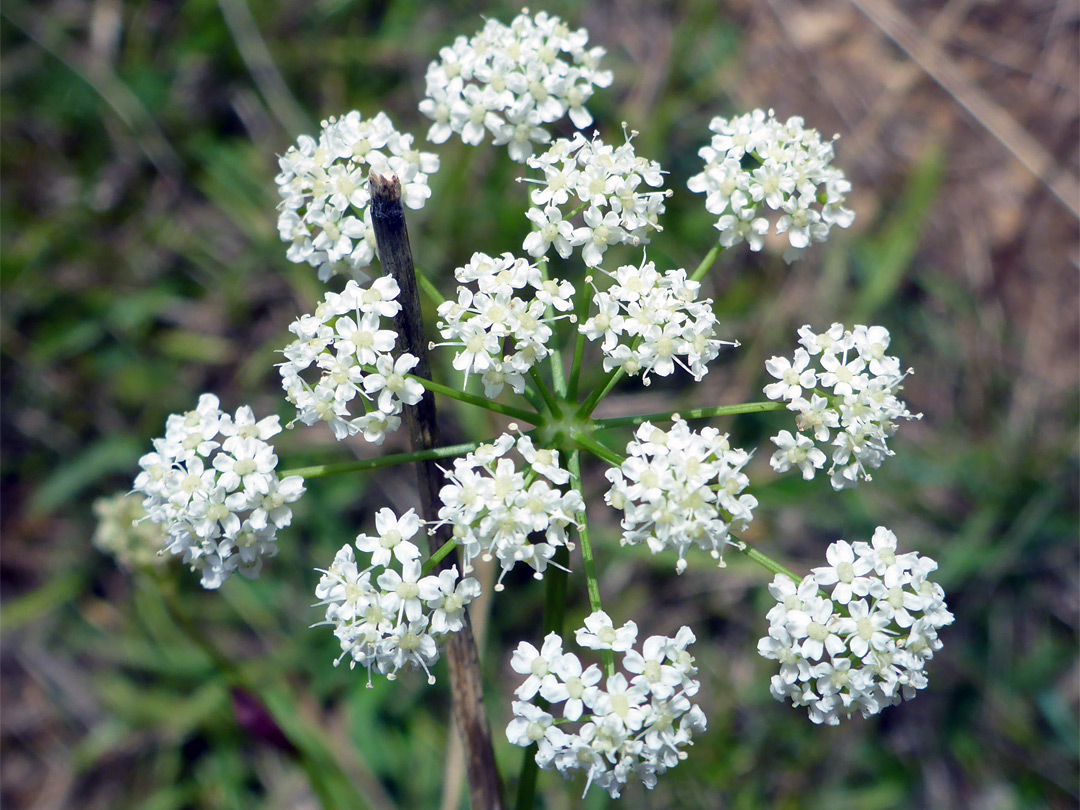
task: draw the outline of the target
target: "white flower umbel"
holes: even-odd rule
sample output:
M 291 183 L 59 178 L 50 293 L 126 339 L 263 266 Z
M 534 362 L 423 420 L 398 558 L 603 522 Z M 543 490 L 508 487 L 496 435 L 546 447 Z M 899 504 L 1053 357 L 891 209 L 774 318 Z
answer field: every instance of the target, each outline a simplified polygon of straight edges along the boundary
M 696 639 L 688 627 L 681 628 L 675 637 L 653 636 L 646 639 L 640 652 L 633 648 L 636 625 L 625 643 L 613 647 L 621 656 L 622 671 L 615 672 L 601 685 L 601 671 L 595 663 L 585 668 L 576 654 L 562 651 L 562 641 L 554 632 L 546 637 L 541 651 L 522 641 L 512 657 L 513 670 L 528 677 L 515 693 L 520 700 L 513 702 L 514 717 L 505 731 L 510 742 L 521 747 L 537 744 L 536 762 L 541 769 L 559 771 L 566 779 L 581 771 L 586 777 L 585 794 L 594 783 L 607 790 L 612 798 L 618 797 L 624 785 L 633 777 L 651 790 L 660 775 L 686 757 L 685 748 L 693 742 L 693 734 L 706 730 L 706 717 L 699 706 L 690 702 L 699 689 L 693 657 L 687 649 Z M 601 612 L 588 617 L 585 623 L 610 628 L 610 619 Z M 553 714 L 531 702 L 538 693 L 553 711 L 561 711 L 563 720 L 557 723 Z M 579 642 L 595 638 L 587 629 L 577 630 Z M 612 649 L 611 645 L 587 644 L 594 648 Z
M 302 316 L 289 327 L 297 339 L 283 350 L 286 360 L 278 366 L 287 398 L 297 409 L 296 421 L 309 425 L 319 421 L 328 422 L 338 440 L 360 433 L 369 442 L 381 445 L 386 435 L 400 427 L 402 406 L 418 403 L 423 394 L 422 385 L 407 376 L 418 360 L 411 354 L 392 355 L 398 333 L 383 326 L 401 309 L 397 299 L 399 287 L 391 277 L 380 277 L 365 287 L 350 279 L 341 293 L 328 293 L 313 314 Z
M 146 568 L 161 564 L 168 559 L 161 554 L 168 540 L 164 525 L 147 520 L 147 513 L 143 506 L 144 497 L 135 491 L 99 498 L 93 502 L 93 512 L 98 521 L 93 537 L 93 545 L 104 553 L 114 557 L 119 564 L 130 569 Z
M 560 18 L 543 12 L 531 15 L 524 10 L 507 25 L 490 18 L 473 38 L 459 36 L 452 45 L 440 50 L 439 58 L 429 65 L 426 76 L 426 97 L 419 106 L 420 111 L 434 122 L 426 135 L 433 143 L 443 143 L 456 132 L 466 144 L 479 145 L 490 134 L 495 145 L 507 145 L 511 159 L 521 163 L 533 154 L 534 143 L 549 143 L 551 136 L 545 127 L 568 115 L 578 129 L 591 125 L 592 117 L 584 105 L 597 87 L 607 87 L 612 82 L 611 72 L 598 70 L 603 48 L 587 48 L 588 34 L 584 29 L 572 32 Z
M 526 436 L 516 442 L 522 457 L 540 459 L 530 470 L 520 470 L 508 453 L 515 447 L 515 437 L 505 433 L 496 441 L 454 461 L 452 470 L 445 471 L 448 482 L 440 492 L 439 522 L 451 524 L 454 537 L 462 548 L 468 573 L 469 561 L 482 554 L 488 559 L 497 557 L 502 569 L 495 591 L 502 591 L 502 578 L 520 561 L 534 568 L 536 579 L 541 579 L 558 546 L 572 547 L 567 532 L 585 506 L 576 489 L 561 491 L 556 487 L 569 481 L 569 473 L 559 466 L 557 450 L 537 450 Z M 531 535 L 543 536 L 542 542 L 530 540 Z
M 842 171 L 831 165 L 834 156 L 833 141 L 823 142 L 817 130 L 806 128 L 801 117 L 793 117 L 783 122 L 760 109 L 731 119 L 715 117 L 708 126 L 714 134 L 710 144 L 698 151 L 706 166 L 703 172 L 690 178 L 688 185 L 691 191 L 706 194 L 706 210 L 719 217 L 716 224 L 723 247 L 731 247 L 745 241 L 754 252 L 762 249 L 764 236 L 772 226 L 778 234 L 787 234 L 789 246 L 783 257 L 789 262 L 798 257 L 810 243 L 825 241 L 832 226 L 848 228 L 855 215 L 843 206 L 850 186 Z
M 476 252 L 467 264 L 454 270 L 459 283 L 457 299 L 445 301 L 438 308 L 438 327 L 444 342 L 437 344 L 456 348 L 454 368 L 462 372 L 467 383 L 470 374 L 480 374 L 487 398 L 496 398 L 507 385 L 518 394 L 524 391 L 526 373 L 552 352 L 547 345 L 552 335 L 552 322 L 568 314 L 547 315 L 549 306 L 557 313 L 568 313 L 573 305 L 574 286 L 567 281 L 544 280 L 536 267 L 507 253 L 495 258 Z
M 701 283 L 688 279 L 684 269 L 670 270 L 660 275 L 653 263 L 644 261 L 640 266 L 627 265 L 620 267 L 613 273 L 602 271 L 613 280 L 606 290 L 597 290 L 592 298 L 593 314 L 578 330 L 592 341 L 601 341 L 605 372 L 620 367 L 629 376 L 641 376 L 644 384 L 650 384 L 650 375 L 669 376 L 679 365 L 699 382 L 708 371 L 707 365 L 716 357 L 723 345 L 738 346 L 738 342 L 722 341 L 716 337 L 718 323 L 713 312 L 711 299 L 697 300 Z
M 544 179 L 534 179 L 530 199 L 533 205 L 526 215 L 534 229 L 522 246 L 534 259 L 546 256 L 552 246 L 562 258 L 568 258 L 574 248 L 580 248 L 583 261 L 589 268 L 599 265 L 608 246 L 619 244 L 647 244 L 649 232 L 662 230 L 658 222 L 665 209 L 664 200 L 671 192 L 660 190 L 664 177 L 659 164 L 636 155 L 629 134 L 622 145 L 615 147 L 605 144 L 596 136 L 589 140 L 579 133 L 572 139 L 559 139 L 542 155 L 529 159 L 528 166 L 543 171 Z M 576 211 L 583 211 L 581 225 L 575 228 L 567 219 Z
M 167 418 L 165 437 L 153 440 L 154 452 L 145 455 L 138 461 L 142 470 L 134 481 L 134 490 L 143 494 L 147 519 L 163 526 L 167 550 L 200 573 L 203 587 L 215 589 L 235 571 L 254 578 L 260 572 L 263 560 L 277 554 L 276 533 L 291 523 L 292 513 L 288 505 L 304 494 L 303 479 L 296 475 L 279 480 L 276 469 L 278 459 L 267 440 L 281 431 L 277 415 L 256 421 L 250 408 L 242 405 L 233 416 L 220 410 L 217 396 L 203 393 L 195 410 Z
M 807 707 L 812 722 L 833 725 L 859 711 L 865 718 L 912 697 L 927 684 L 925 665 L 942 646 L 937 630 L 953 622 L 953 616 L 946 608 L 943 589 L 927 577 L 937 568 L 937 562 L 914 553 L 897 554 L 895 535 L 884 527 L 877 527 L 871 543 L 838 541 L 827 549 L 828 566 L 816 568 L 798 584 L 779 573 L 768 589 L 778 603 L 768 612 L 769 635 L 759 641 L 758 651 L 764 658 L 780 661 L 780 672 L 771 678 L 770 691 L 776 699 Z
M 708 426 L 699 432 L 691 431 L 686 421 L 676 416 L 669 432 L 644 421 L 626 448 L 628 457 L 619 468 L 609 469 L 606 474 L 612 485 L 605 497 L 606 502 L 623 511 L 623 545 L 647 544 L 653 554 L 672 549 L 677 554 L 676 571 L 681 574 L 687 566 L 685 556 L 690 548 L 696 547 L 708 552 L 723 565 L 722 550 L 730 541 L 730 532 L 743 530 L 752 519 L 752 512 L 758 501 L 750 494 L 741 494 L 749 482 L 742 470 L 751 455 L 731 446 L 726 435 Z
M 396 175 L 401 182 L 403 203 L 413 209 L 422 208 L 430 194 L 427 178 L 439 169 L 439 159 L 435 154 L 414 150 L 412 136 L 398 132 L 386 114 L 381 112 L 365 121 L 359 112 L 353 111 L 341 117 L 325 120 L 317 138 L 305 135 L 279 159 L 280 172 L 276 178 L 281 199 L 278 226 L 281 239 L 290 244 L 286 256 L 291 260 L 318 268 L 319 279 L 324 281 L 341 272 L 357 278 L 366 278 L 364 271 L 375 257 L 376 243 L 370 220 L 368 184 L 369 170 Z
M 426 577 L 422 576 L 418 548 L 408 540 L 418 529 L 418 520 L 411 510 L 399 519 L 387 508 L 376 516 L 377 537 L 360 534 L 354 544 L 361 552 L 374 550 L 367 567 L 358 565 L 352 545 L 343 546 L 336 555 L 333 564 L 324 571 L 316 590 L 319 606 L 326 605 L 325 625 L 332 626 L 343 650 L 335 665 L 348 656 L 351 668 L 359 664 L 367 669 L 370 688 L 372 667 L 393 681 L 401 669 L 422 669 L 430 684 L 436 681 L 431 669 L 439 657 L 439 646 L 448 634 L 463 629 L 465 607 L 481 594 L 481 587 L 477 579 L 460 577 L 456 566 Z M 387 567 L 396 560 L 402 569 Z
M 918 419 L 897 396 L 910 369 L 902 373 L 899 359 L 885 354 L 891 339 L 888 330 L 880 326 L 857 326 L 849 331 L 837 323 L 819 335 L 808 324 L 799 330 L 801 348 L 796 350 L 793 361 L 775 356 L 765 363 L 767 372 L 778 380 L 763 388 L 768 398 L 784 400 L 796 415 L 797 436 L 785 430 L 771 439 L 778 449 L 771 458 L 771 466 L 780 473 L 797 466 L 807 480 L 813 478 L 816 470 L 825 467 L 826 456 L 814 443 L 832 443 L 832 463 L 828 470 L 833 488 L 840 490 L 871 479 L 871 471 L 880 467 L 886 457 L 893 454 L 885 442 L 897 429 L 899 419 Z

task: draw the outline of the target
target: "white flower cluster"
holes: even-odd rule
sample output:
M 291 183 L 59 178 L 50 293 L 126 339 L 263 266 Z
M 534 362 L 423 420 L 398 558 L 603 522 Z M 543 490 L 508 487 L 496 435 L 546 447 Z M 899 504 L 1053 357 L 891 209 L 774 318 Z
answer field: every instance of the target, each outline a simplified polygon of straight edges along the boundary
M 122 566 L 132 569 L 147 568 L 161 564 L 167 560 L 161 553 L 167 541 L 164 525 L 147 520 L 147 513 L 143 506 L 143 496 L 134 492 L 122 493 L 100 498 L 93 502 L 93 512 L 98 521 L 93 537 L 93 545 L 104 553 L 114 557 Z
M 535 447 L 529 437 L 504 434 L 493 443 L 480 446 L 476 451 L 454 460 L 453 469 L 446 472 L 449 483 L 440 490 L 440 523 L 449 523 L 466 559 L 466 572 L 470 571 L 469 562 L 482 553 L 485 559 L 497 558 L 502 568 L 495 590 L 502 591 L 502 579 L 516 563 L 523 562 L 534 568 L 536 579 L 541 579 L 558 546 L 572 547 L 567 535 L 567 526 L 577 525 L 575 516 L 584 510 L 584 504 L 577 490 L 560 491 L 557 487 L 569 482 L 570 474 L 560 466 L 558 451 Z M 514 446 L 532 470 L 528 473 L 522 472 L 507 454 Z M 543 542 L 529 542 L 532 534 L 543 534 Z
M 422 384 L 407 376 L 418 361 L 414 355 L 405 352 L 396 358 L 392 354 L 397 338 L 396 331 L 383 328 L 383 320 L 394 317 L 400 309 L 398 284 L 391 277 L 380 277 L 364 288 L 351 279 L 341 293 L 328 292 L 313 314 L 302 316 L 289 327 L 298 338 L 283 350 L 286 360 L 279 367 L 286 398 L 298 409 L 297 420 L 309 425 L 319 421 L 328 422 L 338 440 L 360 433 L 372 444 L 382 444 L 386 434 L 400 427 L 402 406 L 416 404 L 424 394 Z M 358 393 L 365 412 L 355 417 L 349 407 Z M 309 369 L 318 369 L 318 379 L 310 382 L 302 376 Z
M 304 493 L 303 479 L 295 475 L 279 480 L 275 470 L 278 460 L 267 440 L 281 431 L 277 415 L 256 422 L 250 407 L 242 405 L 233 416 L 220 410 L 217 396 L 202 394 L 194 411 L 168 416 L 164 437 L 153 440 L 154 451 L 141 457 L 133 489 L 145 495 L 143 505 L 150 521 L 164 525 L 168 550 L 201 574 L 203 588 L 216 589 L 236 570 L 249 577 L 258 576 L 263 559 L 277 554 L 276 531 L 289 525 L 293 516 L 289 505 Z
M 513 702 L 514 718 L 506 729 L 509 742 L 522 747 L 537 744 L 536 762 L 542 770 L 557 769 L 566 779 L 581 770 L 587 777 L 585 792 L 596 783 L 616 799 L 632 775 L 651 790 L 658 776 L 688 756 L 683 748 L 692 744 L 693 735 L 706 729 L 705 714 L 691 699 L 699 690 L 694 660 L 687 648 L 696 640 L 689 627 L 682 627 L 674 638 L 654 635 L 645 640 L 639 653 L 635 648 L 638 627 L 631 621 L 616 630 L 607 614 L 598 611 L 585 619 L 585 628 L 576 630 L 576 642 L 583 647 L 612 650 L 621 654 L 622 671 L 609 676 L 601 687 L 601 671 L 594 663 L 585 669 L 577 655 L 562 650 L 562 641 L 557 634 L 549 633 L 539 651 L 532 645 L 521 641 L 513 655 L 511 665 L 515 672 L 528 676 L 515 693 L 520 700 Z M 537 694 L 550 706 L 562 703 L 562 722 L 532 701 Z
M 387 115 L 381 112 L 371 119 L 363 120 L 359 112 L 353 111 L 341 117 L 324 120 L 318 139 L 305 135 L 279 159 L 280 173 L 275 178 L 281 198 L 278 228 L 281 240 L 290 244 L 287 254 L 289 260 L 318 268 L 318 278 L 324 282 L 339 272 L 364 279 L 363 270 L 371 264 L 376 254 L 376 242 L 370 219 L 368 181 L 368 171 L 395 174 L 402 184 L 402 203 L 413 209 L 422 208 L 430 194 L 427 178 L 439 169 L 439 159 L 435 154 L 414 150 L 412 136 L 398 132 Z
M 766 370 L 779 380 L 764 387 L 768 398 L 788 401 L 788 409 L 796 413 L 797 435 L 784 430 L 771 439 L 779 448 L 771 458 L 771 466 L 780 473 L 797 466 L 808 481 L 826 463 L 825 454 L 814 443 L 827 443 L 834 429 L 832 464 L 828 470 L 833 488 L 838 490 L 854 486 L 861 480 L 871 480 L 870 471 L 879 468 L 886 457 L 893 454 L 885 440 L 897 430 L 897 419 L 920 419 L 922 414 L 912 414 L 897 396 L 903 379 L 912 369 L 902 372 L 898 358 L 886 354 L 891 336 L 885 327 L 856 325 L 850 332 L 836 322 L 820 335 L 806 325 L 799 329 L 800 345 L 792 360 L 776 356 L 766 362 Z M 816 358 L 817 368 L 811 366 L 811 358 Z
M 495 398 L 507 384 L 518 394 L 525 389 L 525 376 L 532 367 L 551 353 L 547 345 L 552 333 L 551 320 L 546 316 L 550 305 L 556 312 L 567 313 L 573 306 L 574 286 L 568 281 L 544 280 L 539 270 L 524 259 L 516 259 L 508 252 L 495 259 L 477 251 L 467 264 L 454 270 L 459 284 L 476 284 L 476 289 L 459 285 L 457 300 L 448 300 L 440 305 L 438 327 L 445 342 L 441 345 L 457 347 L 453 367 L 464 373 L 466 383 L 470 373 L 480 373 L 487 398 Z M 521 297 L 526 290 L 531 294 L 529 298 Z
M 332 625 L 343 650 L 335 665 L 348 655 L 351 668 L 359 664 L 367 669 L 370 683 L 372 666 L 392 681 L 400 669 L 423 669 L 430 684 L 436 681 L 430 670 L 439 657 L 439 644 L 448 634 L 460 631 L 465 623 L 465 607 L 481 594 L 481 587 L 477 579 L 460 577 L 456 566 L 425 577 L 419 559 L 421 550 L 411 541 L 422 524 L 412 509 L 399 518 L 391 509 L 383 508 L 376 515 L 376 536 L 359 535 L 354 543 L 358 550 L 371 555 L 369 566 L 360 570 L 352 546 L 346 544 L 338 551 L 332 564 L 323 574 L 315 592 L 320 605 L 326 605 L 326 620 L 320 624 Z M 400 571 L 390 565 L 395 561 L 400 564 Z
M 620 267 L 613 273 L 602 271 L 614 281 L 607 290 L 595 292 L 591 303 L 596 311 L 578 330 L 592 341 L 601 340 L 605 372 L 620 366 L 628 376 L 641 375 L 646 386 L 650 383 L 649 375 L 669 376 L 678 364 L 698 381 L 708 372 L 707 365 L 717 356 L 722 345 L 739 345 L 716 339 L 717 321 L 713 313 L 711 299 L 697 300 L 701 283 L 688 279 L 685 269 L 670 270 L 660 275 L 652 262 L 645 262 L 639 267 L 628 265 Z
M 720 561 L 723 547 L 730 542 L 730 532 L 743 530 L 750 523 L 757 500 L 750 494 L 740 494 L 749 482 L 742 470 L 751 454 L 731 446 L 726 435 L 708 426 L 697 432 L 691 431 L 686 421 L 676 415 L 671 429 L 666 432 L 648 422 L 641 424 L 626 449 L 628 457 L 619 468 L 610 468 L 605 475 L 612 484 L 604 500 L 624 513 L 622 545 L 636 545 L 644 542 L 654 554 L 671 548 L 677 553 L 676 571 L 681 574 L 687 566 L 685 555 L 695 545 Z
M 710 144 L 698 151 L 706 165 L 703 172 L 690 178 L 688 186 L 691 191 L 706 194 L 706 210 L 719 217 L 715 226 L 721 233 L 720 242 L 726 248 L 746 241 L 753 251 L 760 251 L 772 217 L 777 234 L 787 234 L 790 247 L 783 256 L 788 261 L 794 261 L 810 243 L 825 241 L 832 226 L 848 228 L 855 215 L 843 205 L 850 186 L 842 171 L 831 165 L 834 155 L 833 143 L 823 142 L 817 130 L 806 128 L 801 117 L 793 117 L 781 123 L 772 112 L 757 111 L 729 119 L 715 117 L 708 126 L 714 134 Z
M 916 553 L 896 554 L 896 536 L 883 526 L 877 528 L 870 543 L 838 541 L 827 549 L 828 566 L 817 568 L 797 584 L 785 575 L 777 575 L 769 589 L 778 604 L 769 611 L 770 634 L 759 641 L 758 650 L 763 657 L 781 662 L 779 673 L 771 678 L 770 691 L 776 699 L 807 707 L 812 722 L 833 725 L 859 711 L 865 718 L 913 696 L 928 683 L 923 667 L 942 646 L 937 631 L 954 620 L 945 603 L 942 587 L 927 578 L 937 567 L 937 562 Z
M 535 259 L 546 255 L 552 246 L 562 258 L 568 258 L 574 247 L 582 247 L 582 258 L 588 267 L 598 266 L 609 245 L 647 243 L 649 230 L 662 230 L 657 221 L 665 210 L 664 200 L 670 192 L 656 190 L 664 183 L 659 163 L 636 155 L 629 137 L 619 148 L 606 145 L 596 135 L 590 141 L 578 132 L 573 139 L 559 139 L 543 154 L 528 161 L 529 167 L 543 171 L 545 179 L 531 181 L 538 184 L 529 194 L 533 207 L 526 214 L 534 228 L 522 246 Z M 582 210 L 584 225 L 575 228 L 563 215 Z
M 608 87 L 613 75 L 598 68 L 604 49 L 598 47 L 588 48 L 588 33 L 583 29 L 572 32 L 560 18 L 541 11 L 532 17 L 524 10 L 508 26 L 496 20 L 487 20 L 483 29 L 470 39 L 459 35 L 451 46 L 440 49 L 439 58 L 429 65 L 426 76 L 426 97 L 419 106 L 421 112 L 434 121 L 426 136 L 434 143 L 443 143 L 456 131 L 466 144 L 479 145 L 490 131 L 495 145 L 507 145 L 511 159 L 522 163 L 533 154 L 533 143 L 548 143 L 551 134 L 543 127 L 568 115 L 576 127 L 583 128 L 592 123 L 592 116 L 584 106 L 596 87 Z

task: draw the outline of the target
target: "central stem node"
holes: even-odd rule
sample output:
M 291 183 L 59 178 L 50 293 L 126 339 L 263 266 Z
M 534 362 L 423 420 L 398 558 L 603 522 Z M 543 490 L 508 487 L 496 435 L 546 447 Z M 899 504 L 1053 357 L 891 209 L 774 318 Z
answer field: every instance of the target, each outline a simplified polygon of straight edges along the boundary
M 537 438 L 542 445 L 556 449 L 566 457 L 575 449 L 575 436 L 590 435 L 595 428 L 594 423 L 589 419 L 580 419 L 575 416 L 571 408 L 567 407 L 562 410 L 564 415 L 559 418 L 546 418 L 537 428 Z

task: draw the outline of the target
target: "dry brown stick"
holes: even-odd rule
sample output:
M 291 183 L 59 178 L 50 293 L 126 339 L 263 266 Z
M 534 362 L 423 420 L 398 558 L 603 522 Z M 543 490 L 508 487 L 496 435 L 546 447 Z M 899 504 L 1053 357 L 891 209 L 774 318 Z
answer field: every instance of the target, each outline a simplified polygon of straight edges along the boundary
M 308 129 L 309 121 L 300 104 L 289 88 L 258 28 L 254 15 L 245 0 L 218 0 L 224 19 L 243 62 L 269 108 L 271 113 L 291 136 L 295 137 Z
M 855 131 L 852 138 L 845 143 L 844 151 L 848 158 L 856 162 L 880 137 L 880 129 L 904 103 L 906 97 L 924 72 L 916 63 L 910 62 L 897 67 L 888 84 L 874 100 L 868 112 Z M 948 0 L 935 15 L 925 34 L 926 39 L 940 48 L 945 45 L 949 37 L 956 33 L 971 7 L 978 0 Z
M 494 810 L 503 808 L 502 787 L 495 763 L 489 728 L 484 707 L 479 659 L 471 625 L 466 614 L 465 628 L 447 637 L 446 652 L 456 724 L 465 748 L 473 810 Z M 373 171 L 369 174 L 372 220 L 380 260 L 385 272 L 396 280 L 400 288 L 398 299 L 401 309 L 395 320 L 403 343 L 402 350 L 412 354 L 420 360 L 411 373 L 430 380 L 427 345 L 424 339 L 419 296 L 402 203 L 400 181 L 393 175 L 385 176 Z M 438 446 L 439 434 L 433 395 L 427 390 L 418 404 L 403 410 L 413 450 L 429 449 Z M 444 483 L 444 476 L 436 461 L 418 462 L 419 494 L 423 519 L 431 521 L 437 518 L 439 492 Z M 443 524 L 428 540 L 432 554 L 451 538 L 451 526 Z M 454 565 L 454 555 L 449 555 L 440 563 L 440 569 Z
M 1052 193 L 1075 216 L 1080 217 L 1080 181 L 1037 141 L 1005 110 L 980 89 L 968 81 L 936 43 L 926 39 L 902 12 L 882 0 L 851 0 L 852 4 L 871 20 L 882 32 L 907 53 L 920 67 L 964 108 Z

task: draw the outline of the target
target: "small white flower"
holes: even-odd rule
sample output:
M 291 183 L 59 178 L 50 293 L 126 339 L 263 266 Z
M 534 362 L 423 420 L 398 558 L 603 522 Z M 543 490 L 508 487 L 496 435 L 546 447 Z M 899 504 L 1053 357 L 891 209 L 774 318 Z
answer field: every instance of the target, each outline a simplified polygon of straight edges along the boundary
M 428 607 L 432 609 L 431 620 L 431 630 L 433 634 L 442 635 L 460 631 L 465 625 L 465 607 L 481 595 L 481 587 L 479 581 L 472 577 L 460 578 L 456 565 L 440 572 L 437 578 L 428 577 L 421 581 L 421 595 Z
M 523 641 L 519 643 L 511 659 L 511 667 L 515 672 L 529 676 L 514 692 L 522 700 L 530 700 L 539 690 L 545 678 L 550 674 L 553 663 L 562 656 L 562 641 L 558 634 L 550 633 L 545 637 L 543 647 L 539 651 L 529 643 Z
M 507 737 L 511 744 L 527 747 L 544 739 L 552 725 L 553 716 L 532 704 L 520 701 L 514 701 L 512 705 L 515 717 L 507 727 Z
M 622 627 L 615 629 L 609 615 L 602 611 L 593 613 L 584 620 L 584 628 L 576 631 L 575 638 L 579 645 L 592 649 L 608 649 L 623 653 L 635 645 L 637 634 L 637 625 L 632 621 L 628 621 Z
M 414 561 L 420 557 L 420 549 L 410 541 L 416 534 L 420 526 L 420 520 L 412 508 L 399 518 L 388 508 L 381 508 L 376 515 L 376 527 L 377 535 L 373 537 L 363 534 L 358 535 L 354 543 L 358 550 L 371 554 L 371 564 L 375 566 L 388 566 L 392 556 L 402 563 Z
M 814 580 L 822 587 L 833 586 L 832 599 L 842 604 L 848 604 L 854 596 L 864 597 L 871 591 L 871 580 L 866 576 L 873 571 L 873 563 L 865 557 L 856 558 L 852 545 L 841 540 L 830 545 L 825 556 L 830 566 L 813 569 Z
M 386 608 L 392 612 L 397 612 L 399 624 L 403 615 L 411 622 L 418 621 L 423 613 L 423 603 L 420 596 L 420 586 L 421 564 L 416 559 L 402 563 L 401 573 L 393 569 L 387 569 L 377 578 L 377 583 L 384 592 Z
M 773 357 L 764 364 L 769 374 L 777 378 L 778 382 L 765 386 L 764 392 L 769 399 L 778 399 L 791 400 L 801 396 L 803 388 L 812 389 L 817 381 L 817 375 L 814 369 L 808 368 L 811 356 L 803 349 L 797 349 L 793 362 L 781 357 Z
M 564 702 L 563 713 L 564 718 L 571 721 L 580 719 L 586 705 L 594 706 L 600 689 L 598 685 L 602 677 L 599 667 L 594 664 L 584 669 L 579 658 L 571 653 L 565 653 L 551 663 L 549 673 L 554 677 L 546 677 L 541 681 L 540 696 L 552 704 Z
M 573 227 L 571 223 L 562 219 L 562 214 L 559 209 L 553 206 L 549 206 L 544 209 L 530 208 L 526 215 L 535 228 L 526 238 L 522 248 L 531 256 L 538 258 L 545 256 L 550 246 L 554 245 L 556 252 L 563 258 L 568 258 L 572 251 L 570 240 L 573 235 Z
M 811 439 L 801 434 L 794 436 L 787 430 L 782 430 L 770 440 L 779 448 L 770 459 L 770 463 L 773 469 L 780 473 L 785 472 L 795 466 L 800 469 L 805 480 L 813 479 L 816 469 L 821 469 L 826 461 L 826 456 L 821 450 L 817 448 Z
M 548 479 L 552 483 L 558 485 L 566 484 L 570 479 L 570 473 L 559 466 L 559 454 L 557 450 L 545 448 L 536 448 L 529 437 L 522 435 L 517 439 L 516 446 L 517 450 L 534 471 Z
M 405 352 L 396 359 L 389 355 L 381 355 L 376 363 L 376 371 L 364 378 L 365 393 L 370 394 L 378 393 L 378 406 L 381 411 L 388 413 L 397 413 L 401 404 L 414 405 L 422 398 L 424 390 L 421 384 L 407 376 L 418 362 L 418 358 Z

